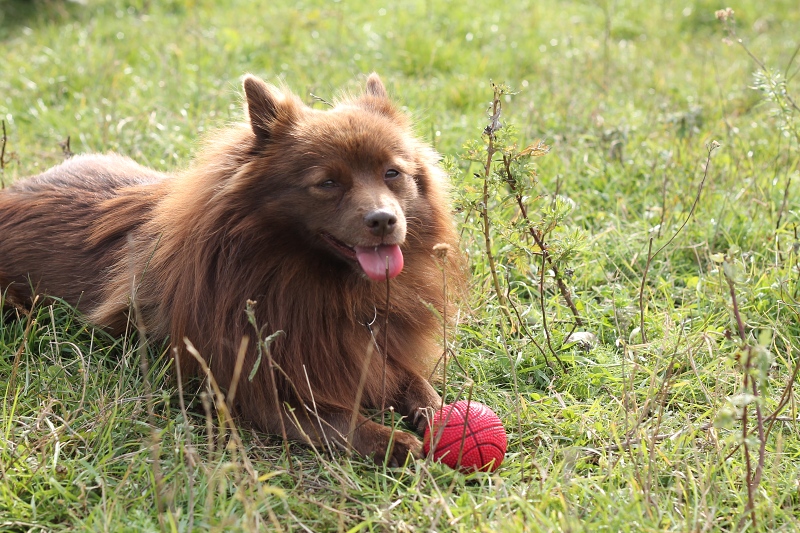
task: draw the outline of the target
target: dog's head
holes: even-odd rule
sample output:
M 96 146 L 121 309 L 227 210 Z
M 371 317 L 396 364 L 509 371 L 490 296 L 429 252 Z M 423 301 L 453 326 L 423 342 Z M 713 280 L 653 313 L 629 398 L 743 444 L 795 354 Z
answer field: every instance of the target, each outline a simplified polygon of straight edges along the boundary
M 414 138 L 407 118 L 390 101 L 384 86 L 377 74 L 371 74 L 361 95 L 343 100 L 327 110 L 312 109 L 291 93 L 268 84 L 253 76 L 246 76 L 243 82 L 248 116 L 252 135 L 251 161 L 242 173 L 260 192 L 270 219 L 275 222 L 277 215 L 294 225 L 292 232 L 306 238 L 310 244 L 359 267 L 372 280 L 381 280 L 398 275 L 404 266 L 402 248 L 406 243 L 408 234 L 425 219 L 430 206 L 426 194 L 432 179 L 438 179 L 434 151 Z

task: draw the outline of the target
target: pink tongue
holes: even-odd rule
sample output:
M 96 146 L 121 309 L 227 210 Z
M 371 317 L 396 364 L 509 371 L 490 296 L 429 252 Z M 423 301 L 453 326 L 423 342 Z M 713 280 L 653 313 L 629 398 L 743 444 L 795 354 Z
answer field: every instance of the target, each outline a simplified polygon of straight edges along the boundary
M 402 270 L 404 265 L 403 255 L 398 245 L 380 245 L 375 247 L 366 247 L 354 246 L 357 260 L 368 277 L 375 281 L 383 281 L 387 279 L 387 260 L 388 262 L 388 278 L 393 278 L 399 274 Z

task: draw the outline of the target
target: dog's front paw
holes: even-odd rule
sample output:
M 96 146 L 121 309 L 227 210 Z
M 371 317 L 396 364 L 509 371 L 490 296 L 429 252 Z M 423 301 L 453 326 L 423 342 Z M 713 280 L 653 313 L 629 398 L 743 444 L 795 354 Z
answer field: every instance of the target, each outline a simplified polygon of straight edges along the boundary
M 434 415 L 439 406 L 434 407 L 430 406 L 416 408 L 413 414 L 410 422 L 419 435 L 424 435 L 426 430 L 430 427 Z
M 354 446 L 361 455 L 371 456 L 376 463 L 385 463 L 390 467 L 401 467 L 411 458 L 417 459 L 422 457 L 422 443 L 418 437 L 407 432 L 394 429 L 371 422 L 367 422 L 360 429 Z
M 437 410 L 441 407 L 442 399 L 429 383 L 429 382 L 418 376 L 412 376 L 407 387 L 403 392 L 398 401 L 397 407 L 399 412 L 406 417 L 407 422 L 410 423 L 419 435 L 424 435 L 425 431 Z
M 410 458 L 417 459 L 422 458 L 423 454 L 422 442 L 415 436 L 407 432 L 395 430 L 392 435 L 392 441 L 388 444 L 391 448 L 388 453 L 383 455 L 386 459 L 387 466 L 395 468 L 404 466 Z

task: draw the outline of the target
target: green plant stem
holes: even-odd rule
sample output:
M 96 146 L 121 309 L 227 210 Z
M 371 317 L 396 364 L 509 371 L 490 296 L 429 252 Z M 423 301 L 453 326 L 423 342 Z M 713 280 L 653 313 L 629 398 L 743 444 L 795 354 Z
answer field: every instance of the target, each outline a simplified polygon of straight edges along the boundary
M 488 204 L 489 194 L 488 189 L 492 163 L 492 158 L 495 152 L 493 144 L 493 139 L 490 135 L 487 150 L 487 159 L 485 167 L 485 171 L 483 187 L 483 199 L 481 209 L 481 213 L 483 224 L 483 233 L 487 260 L 496 296 L 498 297 L 499 306 L 506 317 L 511 324 L 511 318 L 505 305 L 505 301 L 500 286 L 495 260 L 492 251 L 492 245 L 490 231 L 491 226 L 488 214 Z
M 752 367 L 753 350 L 752 346 L 748 346 L 744 326 L 736 296 L 734 280 L 725 271 L 725 278 L 728 284 L 733 308 L 733 312 L 737 325 L 738 335 L 740 340 L 743 359 L 743 390 L 752 392 L 756 415 L 756 425 L 759 441 L 757 469 L 753 471 L 749 447 L 747 440 L 749 435 L 748 424 L 748 408 L 745 403 L 742 412 L 742 444 L 746 468 L 747 493 L 748 497 L 746 506 L 746 510 L 750 515 L 754 529 L 758 530 L 755 508 L 755 495 L 762 476 L 765 457 L 766 453 L 763 416 L 759 402 L 759 397 L 756 379 L 750 375 Z
M 557 265 L 554 262 L 545 243 L 538 232 L 534 227 L 528 216 L 527 209 L 522 196 L 517 189 L 515 181 L 510 169 L 511 159 L 504 155 L 504 161 L 506 181 L 514 194 L 518 206 L 527 226 L 529 233 L 539 248 L 553 272 L 556 283 L 562 296 L 575 318 L 575 324 L 580 328 L 583 324 L 580 314 L 571 297 L 569 289 L 564 282 Z

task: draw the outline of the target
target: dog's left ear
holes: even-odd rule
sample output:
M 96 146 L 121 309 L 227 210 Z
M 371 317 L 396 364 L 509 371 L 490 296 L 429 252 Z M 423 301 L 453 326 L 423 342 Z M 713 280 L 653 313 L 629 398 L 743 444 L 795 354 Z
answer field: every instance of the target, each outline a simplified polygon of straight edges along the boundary
M 369 76 L 366 83 L 365 94 L 371 96 L 378 98 L 384 99 L 388 99 L 388 94 L 384 85 L 377 73 L 373 72 Z

